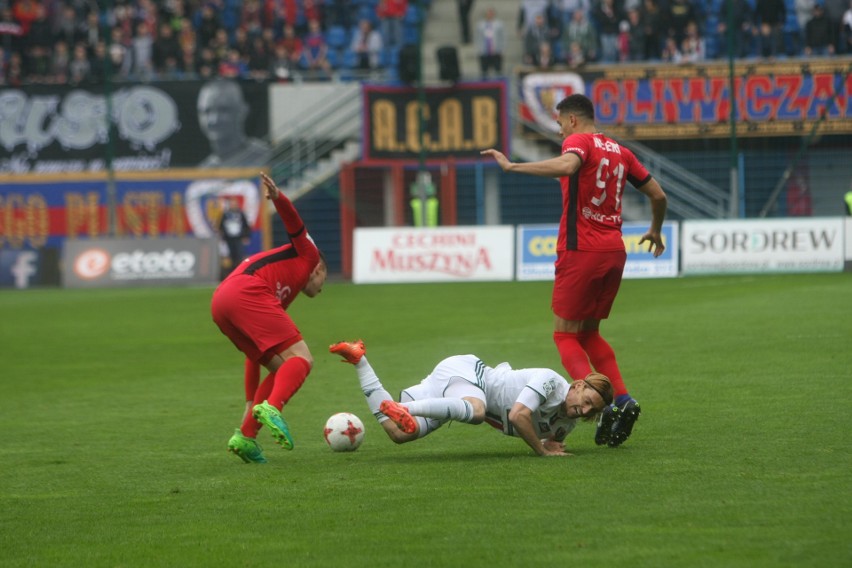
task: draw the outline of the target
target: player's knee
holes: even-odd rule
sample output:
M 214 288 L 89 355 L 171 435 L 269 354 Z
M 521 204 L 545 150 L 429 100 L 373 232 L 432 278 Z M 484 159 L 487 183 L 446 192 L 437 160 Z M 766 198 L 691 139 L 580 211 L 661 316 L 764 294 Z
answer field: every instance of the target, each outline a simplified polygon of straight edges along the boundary
M 468 423 L 473 424 L 479 424 L 483 422 L 485 418 L 486 407 L 485 403 L 477 398 L 472 397 L 468 397 L 463 399 L 470 403 L 473 410 L 472 417 Z
M 303 354 L 299 356 L 306 361 L 308 365 L 308 369 L 309 371 L 313 368 L 314 364 L 314 360 L 311 354 L 307 353 L 308 354 Z

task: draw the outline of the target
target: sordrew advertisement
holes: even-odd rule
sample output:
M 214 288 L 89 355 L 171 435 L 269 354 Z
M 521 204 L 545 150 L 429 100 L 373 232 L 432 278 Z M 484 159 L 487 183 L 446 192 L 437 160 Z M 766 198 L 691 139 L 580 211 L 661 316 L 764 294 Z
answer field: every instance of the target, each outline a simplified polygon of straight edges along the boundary
M 684 274 L 782 272 L 825 272 L 842 271 L 844 266 L 844 218 L 825 218 L 748 219 L 725 221 L 703 221 L 687 220 L 682 222 L 682 270 Z
M 624 278 L 643 278 L 674 277 L 678 275 L 678 224 L 673 222 L 664 222 L 662 229 L 662 237 L 666 248 L 662 255 L 656 258 L 648 250 L 647 243 L 638 244 L 648 227 L 647 223 L 631 223 L 622 225 L 623 239 L 627 253 L 627 259 L 624 271 Z M 522 225 L 517 227 L 517 255 L 516 278 L 520 280 L 552 280 L 554 276 L 554 264 L 556 260 L 556 247 L 558 232 L 558 225 Z
M 565 96 L 574 93 L 586 94 L 595 104 L 597 125 L 609 136 L 637 139 L 653 139 L 687 136 L 730 137 L 731 92 L 728 66 L 725 61 L 685 65 L 633 65 L 589 66 L 580 71 L 522 72 L 520 84 L 520 113 L 544 128 L 557 132 L 554 119 L 555 105 Z M 852 61 L 848 58 L 779 61 L 769 63 L 742 61 L 736 62 L 734 87 L 738 136 L 764 136 L 797 135 L 807 133 L 815 121 L 822 120 L 820 132 L 824 134 L 852 134 Z
M 353 283 L 444 282 L 473 281 L 508 281 L 513 279 L 513 244 L 514 228 L 510 226 L 458 226 L 433 228 L 357 228 L 354 233 L 353 264 Z

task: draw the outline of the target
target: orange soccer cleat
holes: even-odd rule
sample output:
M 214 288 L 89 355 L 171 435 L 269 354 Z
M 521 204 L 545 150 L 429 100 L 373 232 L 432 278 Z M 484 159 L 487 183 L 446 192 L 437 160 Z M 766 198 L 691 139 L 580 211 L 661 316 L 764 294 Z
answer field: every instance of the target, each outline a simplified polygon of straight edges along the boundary
M 353 364 L 357 364 L 365 354 L 366 348 L 364 343 L 361 339 L 351 342 L 339 342 L 329 347 L 329 351 L 340 355 L 346 360 L 341 362 L 347 362 Z
M 406 407 L 392 400 L 383 400 L 380 405 L 380 411 L 390 418 L 395 423 L 399 426 L 402 431 L 409 434 L 414 433 L 417 429 L 417 423 L 414 417 L 411 415 Z

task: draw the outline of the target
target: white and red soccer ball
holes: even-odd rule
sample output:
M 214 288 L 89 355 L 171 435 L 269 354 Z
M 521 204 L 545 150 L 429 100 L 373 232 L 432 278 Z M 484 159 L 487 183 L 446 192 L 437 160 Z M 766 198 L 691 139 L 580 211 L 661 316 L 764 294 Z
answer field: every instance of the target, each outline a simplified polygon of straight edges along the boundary
M 336 452 L 354 451 L 361 445 L 364 435 L 364 426 L 362 422 L 356 415 L 346 412 L 343 412 L 332 415 L 327 421 L 324 429 L 324 436 L 325 440 L 331 449 Z

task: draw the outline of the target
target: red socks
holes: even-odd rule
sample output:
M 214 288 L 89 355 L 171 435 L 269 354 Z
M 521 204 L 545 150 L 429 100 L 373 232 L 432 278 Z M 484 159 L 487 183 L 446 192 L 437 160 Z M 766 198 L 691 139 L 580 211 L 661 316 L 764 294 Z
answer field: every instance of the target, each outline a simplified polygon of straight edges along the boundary
M 307 360 L 300 357 L 291 357 L 280 366 L 274 376 L 270 373 L 255 391 L 254 404 L 259 404 L 265 400 L 280 410 L 301 387 L 310 371 L 310 365 Z M 255 438 L 261 425 L 249 413 L 241 426 L 241 431 L 245 436 Z
M 259 364 L 246 358 L 244 368 L 244 382 L 246 398 L 244 399 L 247 401 L 253 401 L 259 384 L 260 366 Z
M 577 380 L 585 378 L 592 370 L 589 361 L 589 357 L 581 344 L 579 338 L 579 334 L 566 332 L 553 332 L 553 339 L 558 351 L 563 365 L 572 380 Z
M 310 371 L 311 367 L 308 361 L 300 357 L 291 357 L 284 362 L 278 369 L 275 375 L 275 379 L 274 386 L 271 393 L 267 399 L 269 403 L 280 410 L 301 387 Z
M 615 397 L 628 393 L 617 364 L 615 354 L 608 342 L 596 331 L 583 331 L 578 334 L 579 342 L 590 360 L 596 371 L 608 377 L 613 387 Z
M 596 331 L 582 331 L 578 333 L 560 332 L 554 332 L 553 338 L 560 356 L 562 363 L 572 380 L 584 379 L 593 369 L 609 378 L 614 390 L 614 396 L 627 394 L 627 390 L 618 367 L 614 351 L 606 340 Z

